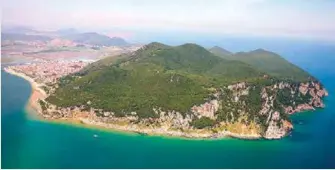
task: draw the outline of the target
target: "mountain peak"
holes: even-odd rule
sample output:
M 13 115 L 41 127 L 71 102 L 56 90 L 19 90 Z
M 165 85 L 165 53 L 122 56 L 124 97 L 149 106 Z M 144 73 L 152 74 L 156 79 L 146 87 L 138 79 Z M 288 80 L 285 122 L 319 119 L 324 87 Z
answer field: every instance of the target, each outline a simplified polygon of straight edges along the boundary
M 193 43 L 187 43 L 183 44 L 177 47 L 181 47 L 194 48 L 203 48 L 203 47 L 197 44 Z
M 250 51 L 250 52 L 255 53 L 273 53 L 262 48 L 258 48 L 258 49 Z
M 180 49 L 187 51 L 193 51 L 199 53 L 211 53 L 208 50 L 201 46 L 197 44 L 193 43 L 187 43 L 180 45 L 175 47 L 175 48 Z
M 211 48 L 210 47 L 209 51 L 215 54 L 220 56 L 223 55 L 230 55 L 233 53 L 223 48 L 218 46 L 215 46 Z
M 156 42 L 152 42 L 144 46 L 145 49 L 153 49 L 164 48 L 171 47 L 162 43 Z

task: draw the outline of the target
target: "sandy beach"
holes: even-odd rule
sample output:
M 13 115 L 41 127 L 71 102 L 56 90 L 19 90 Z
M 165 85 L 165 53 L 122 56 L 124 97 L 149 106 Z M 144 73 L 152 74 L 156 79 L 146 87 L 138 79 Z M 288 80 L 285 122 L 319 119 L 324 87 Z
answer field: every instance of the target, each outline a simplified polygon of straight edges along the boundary
M 11 74 L 22 78 L 26 80 L 31 84 L 32 90 L 31 96 L 30 96 L 28 105 L 26 106 L 30 108 L 28 110 L 32 111 L 30 110 L 32 109 L 38 112 L 41 112 L 41 109 L 38 103 L 38 100 L 41 99 L 45 99 L 47 96 L 46 92 L 42 89 L 39 87 L 42 86 L 33 80 L 33 79 L 26 75 L 22 73 L 17 72 L 9 68 L 4 68 L 4 69 L 6 72 Z

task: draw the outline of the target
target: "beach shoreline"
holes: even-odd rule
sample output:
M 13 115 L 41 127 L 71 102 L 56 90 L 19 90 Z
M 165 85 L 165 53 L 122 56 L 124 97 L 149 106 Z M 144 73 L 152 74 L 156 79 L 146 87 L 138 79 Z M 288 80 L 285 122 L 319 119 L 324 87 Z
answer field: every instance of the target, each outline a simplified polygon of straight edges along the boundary
M 26 106 L 26 110 L 29 112 L 27 113 L 36 112 L 33 114 L 37 114 L 41 112 L 41 108 L 39 106 L 38 101 L 39 99 L 43 99 L 47 97 L 47 95 L 45 91 L 39 87 L 41 85 L 36 82 L 30 77 L 22 73 L 17 72 L 14 70 L 8 68 L 4 68 L 4 71 L 15 76 L 17 76 L 22 78 L 27 81 L 28 81 L 31 86 L 31 90 L 32 90 L 28 101 Z M 37 115 L 36 117 L 41 117 Z
M 151 136 L 158 136 L 172 138 L 178 138 L 192 140 L 214 140 L 227 138 L 248 139 L 262 139 L 262 136 L 258 134 L 241 134 L 235 133 L 228 131 L 224 131 L 214 136 L 208 133 L 206 134 L 201 134 L 196 132 L 190 133 L 185 133 L 180 131 L 174 130 L 168 130 L 168 131 L 156 128 L 144 128 L 124 126 L 120 125 L 101 122 L 86 118 L 66 118 L 52 119 L 42 116 L 42 110 L 38 102 L 41 99 L 45 99 L 47 96 L 46 92 L 40 88 L 41 85 L 36 82 L 30 77 L 24 74 L 8 68 L 3 69 L 8 73 L 22 78 L 29 82 L 31 86 L 32 90 L 30 97 L 26 106 L 26 110 L 29 114 L 31 116 L 41 121 L 48 122 L 65 124 L 78 126 L 86 128 L 90 128 L 95 129 L 119 133 L 135 134 L 139 134 Z

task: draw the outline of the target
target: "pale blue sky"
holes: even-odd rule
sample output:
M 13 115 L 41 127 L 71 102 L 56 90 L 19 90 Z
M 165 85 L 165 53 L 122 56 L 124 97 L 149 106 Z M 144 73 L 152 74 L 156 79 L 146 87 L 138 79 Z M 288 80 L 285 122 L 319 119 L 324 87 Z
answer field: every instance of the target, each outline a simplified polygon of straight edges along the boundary
M 217 34 L 265 36 L 311 38 L 335 40 L 335 1 L 331 0 L 172 0 L 168 1 L 156 0 L 47 0 L 1 0 L 2 5 L 2 23 L 6 25 L 26 25 L 44 29 L 55 29 L 69 27 L 85 30 L 116 30 L 121 36 L 130 37 L 142 31 L 167 32 L 187 32 L 216 35 Z

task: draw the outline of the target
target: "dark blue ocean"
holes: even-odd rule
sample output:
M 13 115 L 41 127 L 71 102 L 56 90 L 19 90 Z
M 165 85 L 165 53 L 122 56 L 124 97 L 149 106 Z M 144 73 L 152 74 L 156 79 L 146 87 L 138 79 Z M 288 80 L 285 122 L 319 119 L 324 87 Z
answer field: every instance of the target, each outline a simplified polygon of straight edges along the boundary
M 1 96 L 1 168 L 335 168 L 335 49 L 335 45 L 324 43 L 285 41 L 274 42 L 270 40 L 262 41 L 238 40 L 232 40 L 202 41 L 202 45 L 209 46 L 214 43 L 232 51 L 248 50 L 259 48 L 275 51 L 290 61 L 304 69 L 319 79 L 326 87 L 330 95 L 325 100 L 327 108 L 315 111 L 296 114 L 292 116 L 295 128 L 292 135 L 280 140 L 269 141 L 265 140 L 240 140 L 236 139 L 208 140 L 191 140 L 150 136 L 143 136 L 135 134 L 118 133 L 80 127 L 71 125 L 42 122 L 30 117 L 25 111 L 25 107 L 31 92 L 30 84 L 23 79 L 8 74 L 2 71 Z M 93 138 L 94 134 L 98 134 L 99 138 Z

